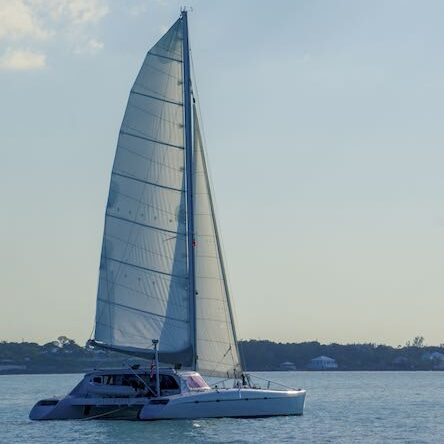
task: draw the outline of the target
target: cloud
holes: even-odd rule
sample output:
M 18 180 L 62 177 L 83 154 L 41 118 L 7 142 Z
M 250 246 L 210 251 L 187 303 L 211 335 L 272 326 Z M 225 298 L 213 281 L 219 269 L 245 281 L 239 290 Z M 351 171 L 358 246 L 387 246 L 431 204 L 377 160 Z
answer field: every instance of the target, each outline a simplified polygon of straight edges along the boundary
M 0 39 L 14 40 L 26 37 L 37 39 L 43 39 L 48 37 L 52 34 L 49 30 L 45 30 L 44 28 L 37 18 L 31 5 L 22 0 L 0 0 Z
M 104 0 L 33 0 L 34 4 L 38 4 L 42 9 L 42 7 L 50 11 L 50 14 L 54 20 L 65 20 L 74 25 L 81 25 L 91 23 L 96 23 L 109 13 L 109 8 L 107 2 Z
M 9 48 L 0 59 L 0 69 L 7 70 L 30 70 L 41 69 L 46 66 L 46 55 L 42 53 L 39 53 L 27 50 L 17 49 L 13 49 Z
M 93 38 L 92 38 L 82 42 L 80 42 L 77 47 L 76 47 L 74 52 L 77 54 L 91 54 L 91 55 L 95 54 L 104 48 L 104 43 L 97 40 Z
M 99 23 L 109 12 L 108 0 L 0 0 L 0 51 L 2 63 L 1 67 L 11 69 L 32 69 L 41 68 L 46 65 L 45 46 L 49 40 L 53 42 L 57 39 L 57 43 L 65 46 L 68 50 L 78 54 L 95 55 L 105 46 L 95 35 L 97 32 Z M 24 45 L 30 49 L 25 51 L 21 49 Z

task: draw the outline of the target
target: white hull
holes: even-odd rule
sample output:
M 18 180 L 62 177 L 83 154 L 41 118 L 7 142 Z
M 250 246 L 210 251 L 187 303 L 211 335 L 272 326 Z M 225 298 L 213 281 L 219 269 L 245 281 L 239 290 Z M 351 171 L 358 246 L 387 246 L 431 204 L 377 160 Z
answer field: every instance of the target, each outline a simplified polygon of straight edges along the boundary
M 100 419 L 151 420 L 235 417 L 262 417 L 282 415 L 302 415 L 305 401 L 305 390 L 288 389 L 280 390 L 264 389 L 254 386 L 241 386 L 239 381 L 231 388 L 210 388 L 197 372 L 190 371 L 177 371 L 170 369 L 159 370 L 160 380 L 160 396 L 157 396 L 151 387 L 155 387 L 155 379 L 151 377 L 148 369 L 127 370 L 126 372 L 121 369 L 103 369 L 87 374 L 69 394 L 61 399 L 48 399 L 39 401 L 32 409 L 29 416 L 33 420 Z
M 52 405 L 42 405 L 42 401 L 36 404 L 30 413 L 30 419 L 35 420 L 97 419 L 155 420 L 168 419 L 187 419 L 233 417 L 263 417 L 283 415 L 302 415 L 305 398 L 305 390 L 292 391 L 281 391 L 241 388 L 243 389 L 233 389 L 211 390 L 200 392 L 183 394 L 153 399 L 145 398 L 80 398 L 68 396 L 55 403 L 57 400 L 45 400 L 43 404 L 56 403 Z
M 187 419 L 233 417 L 262 417 L 284 415 L 302 415 L 305 398 L 305 391 L 279 391 L 256 389 L 230 389 L 226 390 L 214 390 L 198 394 L 180 395 L 171 398 L 168 404 L 159 406 L 150 404 L 143 407 L 139 414 L 139 419 L 144 420 L 169 419 Z

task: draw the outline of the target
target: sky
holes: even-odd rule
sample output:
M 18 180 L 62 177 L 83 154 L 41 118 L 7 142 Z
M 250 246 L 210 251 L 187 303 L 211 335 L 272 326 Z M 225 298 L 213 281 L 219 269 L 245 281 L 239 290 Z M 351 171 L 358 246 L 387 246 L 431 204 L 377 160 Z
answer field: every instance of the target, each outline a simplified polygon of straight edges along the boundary
M 191 45 L 217 211 L 240 338 L 296 342 L 312 340 L 328 343 L 370 342 L 397 345 L 422 334 L 427 344 L 443 344 L 444 280 L 444 89 L 443 2 L 437 1 L 324 0 L 264 1 L 188 1 Z M 179 16 L 181 2 L 165 0 L 0 0 L 0 202 L 0 340 L 27 340 L 46 342 L 62 334 L 82 342 L 89 338 L 93 327 L 104 212 L 117 136 L 128 94 L 146 52 Z

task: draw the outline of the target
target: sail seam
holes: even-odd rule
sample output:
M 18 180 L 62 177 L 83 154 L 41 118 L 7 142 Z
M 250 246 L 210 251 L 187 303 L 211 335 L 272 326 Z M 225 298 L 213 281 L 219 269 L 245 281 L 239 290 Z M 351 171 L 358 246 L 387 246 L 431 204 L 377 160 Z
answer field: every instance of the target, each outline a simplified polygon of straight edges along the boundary
M 173 260 L 174 258 L 170 256 L 165 254 L 161 254 L 152 250 L 142 247 L 141 246 L 137 244 L 126 240 L 114 235 L 108 234 L 105 236 L 109 239 L 113 239 L 121 242 L 131 246 L 138 250 L 139 252 L 141 251 L 148 254 L 148 255 L 152 255 L 165 259 Z M 178 261 L 184 263 L 182 264 L 186 264 L 186 260 L 178 259 Z
M 174 303 L 162 297 L 156 297 L 142 291 L 137 290 L 133 288 L 114 281 L 110 281 L 108 282 L 114 285 L 114 287 L 121 287 L 122 289 L 129 290 L 133 293 L 136 293 L 141 295 L 148 299 L 152 299 L 158 302 L 165 304 L 169 304 L 178 308 L 178 309 L 182 309 L 184 308 L 183 304 Z M 101 280 L 107 282 L 106 278 L 102 278 Z
M 180 235 L 184 236 L 185 234 L 186 233 L 181 233 L 179 232 L 166 229 L 145 224 L 122 217 L 111 214 L 107 212 L 105 216 L 109 217 L 140 226 L 146 228 L 152 229 L 176 235 Z
M 231 342 L 220 341 L 218 340 L 210 339 L 198 338 L 198 342 L 218 343 L 221 344 L 227 345 L 231 345 Z M 204 358 L 203 360 L 205 360 Z
M 101 298 L 96 298 L 99 300 L 104 303 L 116 306 L 122 308 L 151 315 L 158 317 L 162 317 L 161 318 L 174 320 L 179 322 L 188 323 L 188 321 L 182 319 L 166 316 L 152 312 L 140 309 L 115 302 L 111 301 Z
M 134 338 L 146 340 L 147 339 L 145 335 L 143 335 L 133 334 L 116 327 L 110 324 L 101 321 L 97 321 L 97 324 L 104 325 L 102 326 L 109 327 L 111 331 L 112 330 L 120 332 L 121 334 L 125 334 L 126 336 L 130 336 Z M 166 343 L 171 344 L 171 342 L 165 339 L 164 338 L 163 343 Z M 174 326 L 174 328 L 181 330 L 183 330 L 183 328 L 178 327 Z
M 148 141 L 154 143 L 179 149 L 183 150 L 184 148 L 185 147 L 169 143 L 164 141 L 160 141 L 149 137 L 127 132 L 121 129 L 120 134 L 121 134 L 137 138 Z
M 185 280 L 188 278 L 186 277 L 173 274 L 161 271 L 148 268 L 134 264 L 133 264 L 113 258 L 109 257 L 104 258 L 108 260 L 124 265 L 135 268 L 140 269 L 144 271 L 160 274 L 171 277 Z
M 177 59 L 172 57 L 167 56 L 154 53 L 150 52 L 147 54 L 150 56 L 155 56 L 166 59 L 180 63 L 183 63 L 182 60 Z
M 160 101 L 175 105 L 179 106 L 183 106 L 183 104 L 182 102 L 178 102 L 176 101 L 163 98 L 152 95 L 147 94 L 132 90 L 131 93 L 134 94 Z
M 130 152 L 130 153 L 147 160 L 152 164 L 154 164 L 163 168 L 166 168 L 173 171 L 182 173 L 180 172 L 184 171 L 180 168 L 182 167 L 177 168 L 162 162 L 155 160 L 150 157 L 136 151 L 120 143 L 116 146 L 120 149 Z
M 139 199 L 138 198 L 125 193 L 119 190 L 118 192 L 119 196 L 135 202 L 139 204 L 139 208 L 141 206 L 153 209 L 159 211 L 159 212 L 169 216 L 177 217 L 177 213 L 175 212 L 169 211 L 155 205 L 153 205 L 143 200 Z M 182 226 L 182 222 L 178 222 L 181 224 Z
M 169 190 L 180 192 L 184 192 L 184 190 L 179 189 L 172 187 L 167 186 L 148 181 L 138 178 L 133 177 L 119 173 L 113 171 L 112 174 L 121 177 L 139 182 L 145 184 L 150 185 Z

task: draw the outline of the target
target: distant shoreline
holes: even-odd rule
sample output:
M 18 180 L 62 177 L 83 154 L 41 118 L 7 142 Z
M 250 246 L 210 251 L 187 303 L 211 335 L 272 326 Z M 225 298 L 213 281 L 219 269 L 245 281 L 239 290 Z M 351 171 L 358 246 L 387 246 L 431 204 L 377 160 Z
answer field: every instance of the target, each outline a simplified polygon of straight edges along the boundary
M 384 345 L 368 344 L 321 344 L 316 341 L 300 343 L 280 343 L 264 340 L 239 341 L 240 354 L 246 371 L 307 371 L 437 371 L 444 370 L 444 346 L 424 346 L 422 337 L 416 337 L 412 344 L 396 348 Z M 23 375 L 28 374 L 68 374 L 83 373 L 95 368 L 117 367 L 122 368 L 123 361 L 142 362 L 149 367 L 150 362 L 113 352 L 93 349 L 79 345 L 65 336 L 61 336 L 56 340 L 43 345 L 27 342 L 0 342 L 0 375 L 7 374 Z
M 320 371 L 306 370 L 298 370 L 286 371 L 278 370 L 260 371 L 248 370 L 248 372 L 255 373 L 311 373 L 309 374 L 318 373 L 391 373 L 421 373 L 440 372 L 444 370 L 440 369 L 436 369 L 434 370 L 324 370 Z M 40 372 L 36 373 L 32 372 L 8 372 L 0 372 L 0 377 L 5 376 L 19 376 L 30 375 L 34 376 L 43 375 L 83 375 L 88 373 L 92 371 L 92 369 L 87 370 L 71 372 L 67 371 L 57 373 L 51 372 Z M 126 367 L 118 367 L 123 369 Z M 104 368 L 109 368 L 107 367 L 101 367 Z

